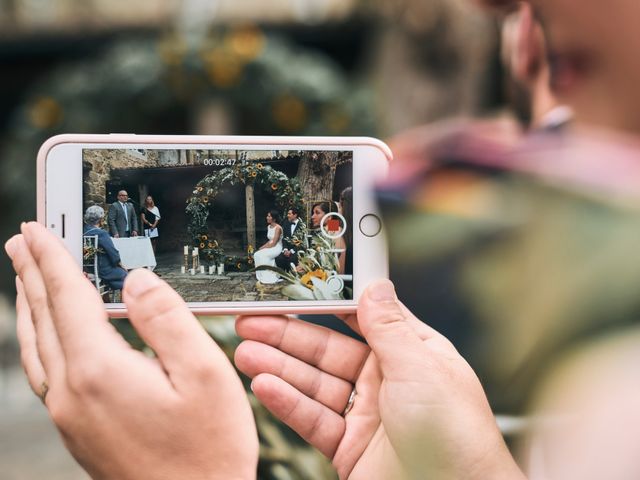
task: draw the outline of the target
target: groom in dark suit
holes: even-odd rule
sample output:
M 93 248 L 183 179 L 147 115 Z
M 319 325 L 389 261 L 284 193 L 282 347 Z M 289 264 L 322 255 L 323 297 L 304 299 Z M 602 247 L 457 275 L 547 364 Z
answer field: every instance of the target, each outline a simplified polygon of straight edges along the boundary
M 291 263 L 298 265 L 298 251 L 305 248 L 307 229 L 305 224 L 299 217 L 299 212 L 297 208 L 293 207 L 287 210 L 287 220 L 283 222 L 282 226 L 283 230 L 283 251 L 275 260 L 277 267 L 289 271 Z
M 132 204 L 128 202 L 128 193 L 124 190 L 118 191 L 118 200 L 110 206 L 108 214 L 108 223 L 111 236 L 115 238 L 133 237 L 138 236 L 138 222 L 136 213 Z

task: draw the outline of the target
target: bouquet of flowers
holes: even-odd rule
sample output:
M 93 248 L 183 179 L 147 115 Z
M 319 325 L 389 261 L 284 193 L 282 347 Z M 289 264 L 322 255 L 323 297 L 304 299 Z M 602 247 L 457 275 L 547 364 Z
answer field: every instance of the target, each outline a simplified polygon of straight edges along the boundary
M 334 249 L 331 240 L 318 235 L 313 238 L 310 247 L 298 251 L 298 264 L 296 268 L 289 271 L 276 267 L 264 265 L 257 267 L 254 271 L 264 270 L 275 271 L 287 284 L 282 288 L 281 292 L 288 297 L 295 300 L 337 300 L 344 299 L 343 282 L 337 277 L 337 273 L 339 264 L 338 259 L 334 252 L 328 251 Z

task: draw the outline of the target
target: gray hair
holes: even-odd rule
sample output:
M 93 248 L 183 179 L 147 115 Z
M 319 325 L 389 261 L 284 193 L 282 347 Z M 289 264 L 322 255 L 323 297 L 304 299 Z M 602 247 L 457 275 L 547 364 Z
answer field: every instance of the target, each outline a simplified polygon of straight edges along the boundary
M 84 220 L 86 224 L 91 225 L 95 225 L 104 217 L 105 213 L 103 208 L 97 205 L 94 205 L 87 208 L 84 215 Z

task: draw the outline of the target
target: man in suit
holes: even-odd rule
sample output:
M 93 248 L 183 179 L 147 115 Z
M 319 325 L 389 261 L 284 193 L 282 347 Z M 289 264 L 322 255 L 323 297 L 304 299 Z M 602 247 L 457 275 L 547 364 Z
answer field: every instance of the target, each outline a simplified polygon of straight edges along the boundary
M 287 220 L 282 224 L 283 232 L 283 251 L 275 260 L 277 266 L 285 270 L 289 270 L 292 262 L 296 266 L 298 263 L 297 251 L 304 248 L 306 240 L 307 229 L 305 224 L 299 217 L 299 212 L 297 208 L 293 207 L 287 210 Z
M 108 223 L 111 236 L 115 238 L 126 237 L 136 237 L 138 234 L 138 223 L 136 214 L 133 205 L 128 202 L 128 193 L 124 190 L 118 191 L 118 200 L 111 205 L 108 214 Z

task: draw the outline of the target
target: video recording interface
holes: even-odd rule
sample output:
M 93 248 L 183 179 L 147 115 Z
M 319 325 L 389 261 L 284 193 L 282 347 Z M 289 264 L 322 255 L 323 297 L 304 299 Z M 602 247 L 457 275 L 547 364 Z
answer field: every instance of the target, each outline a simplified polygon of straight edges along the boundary
M 150 268 L 178 291 L 187 302 L 222 302 L 352 300 L 353 278 L 353 151 L 299 150 L 267 150 L 85 149 L 83 153 L 83 269 L 107 303 L 121 303 L 121 290 L 128 272 L 136 268 Z

